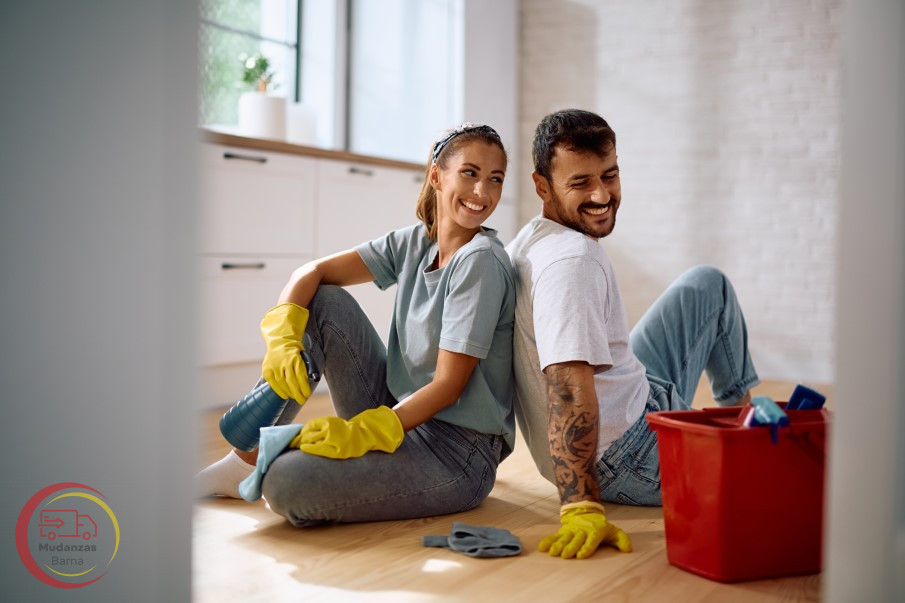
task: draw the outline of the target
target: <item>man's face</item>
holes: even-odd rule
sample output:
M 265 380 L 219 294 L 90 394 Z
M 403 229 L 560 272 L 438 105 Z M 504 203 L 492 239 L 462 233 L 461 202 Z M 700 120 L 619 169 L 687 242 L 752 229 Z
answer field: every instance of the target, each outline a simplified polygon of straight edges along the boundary
M 615 147 L 602 157 L 590 152 L 577 152 L 557 145 L 551 165 L 551 181 L 536 173 L 532 174 L 538 194 L 543 201 L 543 215 L 547 218 L 594 238 L 605 237 L 611 233 L 615 225 L 615 217 L 621 201 L 621 188 Z

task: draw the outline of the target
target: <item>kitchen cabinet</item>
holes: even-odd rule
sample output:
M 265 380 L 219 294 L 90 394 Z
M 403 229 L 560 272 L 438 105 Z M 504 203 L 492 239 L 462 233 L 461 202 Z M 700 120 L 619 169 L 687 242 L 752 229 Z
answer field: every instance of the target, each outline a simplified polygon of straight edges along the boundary
M 314 230 L 316 160 L 308 157 L 221 145 L 201 144 L 199 151 L 199 220 L 197 273 L 200 283 L 197 300 L 196 356 L 199 364 L 198 403 L 201 407 L 224 406 L 240 398 L 258 378 L 265 347 L 258 330 L 260 319 L 275 303 L 291 272 L 297 267 L 315 257 L 316 249 Z
M 317 191 L 318 207 L 317 230 L 320 234 L 318 245 L 320 253 L 328 254 L 353 247 L 362 242 L 376 238 L 387 232 L 416 222 L 415 208 L 416 200 L 421 188 L 424 172 L 379 166 L 372 166 L 347 162 L 320 160 L 317 166 Z
M 199 278 L 200 328 L 198 344 L 198 356 L 203 366 L 226 365 L 253 362 L 259 364 L 263 357 L 265 348 L 258 326 L 265 312 L 274 305 L 291 272 L 310 258 L 302 257 L 275 257 L 261 254 L 253 257 L 202 255 L 199 260 Z
M 315 159 L 285 154 L 213 145 L 202 145 L 200 161 L 201 181 L 200 248 L 204 254 L 259 255 L 311 255 L 315 253 L 313 212 L 315 205 Z
M 256 329 L 261 317 L 274 304 L 293 269 L 315 257 L 313 214 L 315 160 L 303 157 L 202 144 L 200 163 L 201 184 L 199 226 L 199 276 L 201 281 L 199 323 L 198 357 L 202 366 L 260 362 L 264 345 Z

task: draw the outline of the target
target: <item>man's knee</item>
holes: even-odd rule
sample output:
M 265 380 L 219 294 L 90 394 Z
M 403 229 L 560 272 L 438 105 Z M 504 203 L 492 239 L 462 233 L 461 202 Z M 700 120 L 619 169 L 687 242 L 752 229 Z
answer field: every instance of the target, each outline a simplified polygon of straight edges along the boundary
M 709 265 L 698 265 L 686 271 L 679 279 L 679 281 L 700 290 L 706 291 L 723 288 L 728 280 L 725 274 L 717 268 Z
M 705 265 L 698 265 L 688 270 L 677 279 L 670 288 L 672 296 L 684 307 L 694 307 L 702 303 L 709 306 L 713 303 L 724 305 L 731 294 L 731 285 L 723 272 L 713 266 Z

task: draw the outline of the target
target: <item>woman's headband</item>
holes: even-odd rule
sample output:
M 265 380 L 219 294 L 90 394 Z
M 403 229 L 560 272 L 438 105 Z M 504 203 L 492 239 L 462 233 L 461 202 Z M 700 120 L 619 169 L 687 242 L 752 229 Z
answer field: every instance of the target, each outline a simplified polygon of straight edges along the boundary
M 466 132 L 475 131 L 485 132 L 500 140 L 499 134 L 490 126 L 465 122 L 459 127 L 449 131 L 440 140 L 435 143 L 432 155 L 432 163 L 436 163 L 439 155 L 443 148 L 455 137 Z

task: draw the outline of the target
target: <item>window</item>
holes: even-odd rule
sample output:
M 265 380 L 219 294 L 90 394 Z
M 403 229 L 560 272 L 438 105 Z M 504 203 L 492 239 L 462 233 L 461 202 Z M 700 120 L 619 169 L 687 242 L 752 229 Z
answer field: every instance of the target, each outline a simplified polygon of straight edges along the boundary
M 242 82 L 242 56 L 252 56 L 259 53 L 266 57 L 274 74 L 271 86 L 274 94 L 293 100 L 298 99 L 298 60 L 299 0 L 201 0 L 200 30 L 199 34 L 200 90 L 199 121 L 206 125 L 236 125 L 238 121 L 238 98 L 241 93 L 252 88 Z
M 364 154 L 383 156 L 418 162 L 426 161 L 429 144 L 444 128 L 451 127 L 456 113 L 451 79 L 453 7 L 451 0 L 353 0 L 351 4 L 351 26 L 348 104 L 348 150 Z
M 264 54 L 275 71 L 275 94 L 300 103 L 316 118 L 317 146 L 421 163 L 426 160 L 429 143 L 463 112 L 452 74 L 459 72 L 456 27 L 461 27 L 461 0 L 201 0 L 200 43 L 200 124 L 228 130 L 238 125 L 238 97 L 251 87 L 242 83 L 242 55 Z

